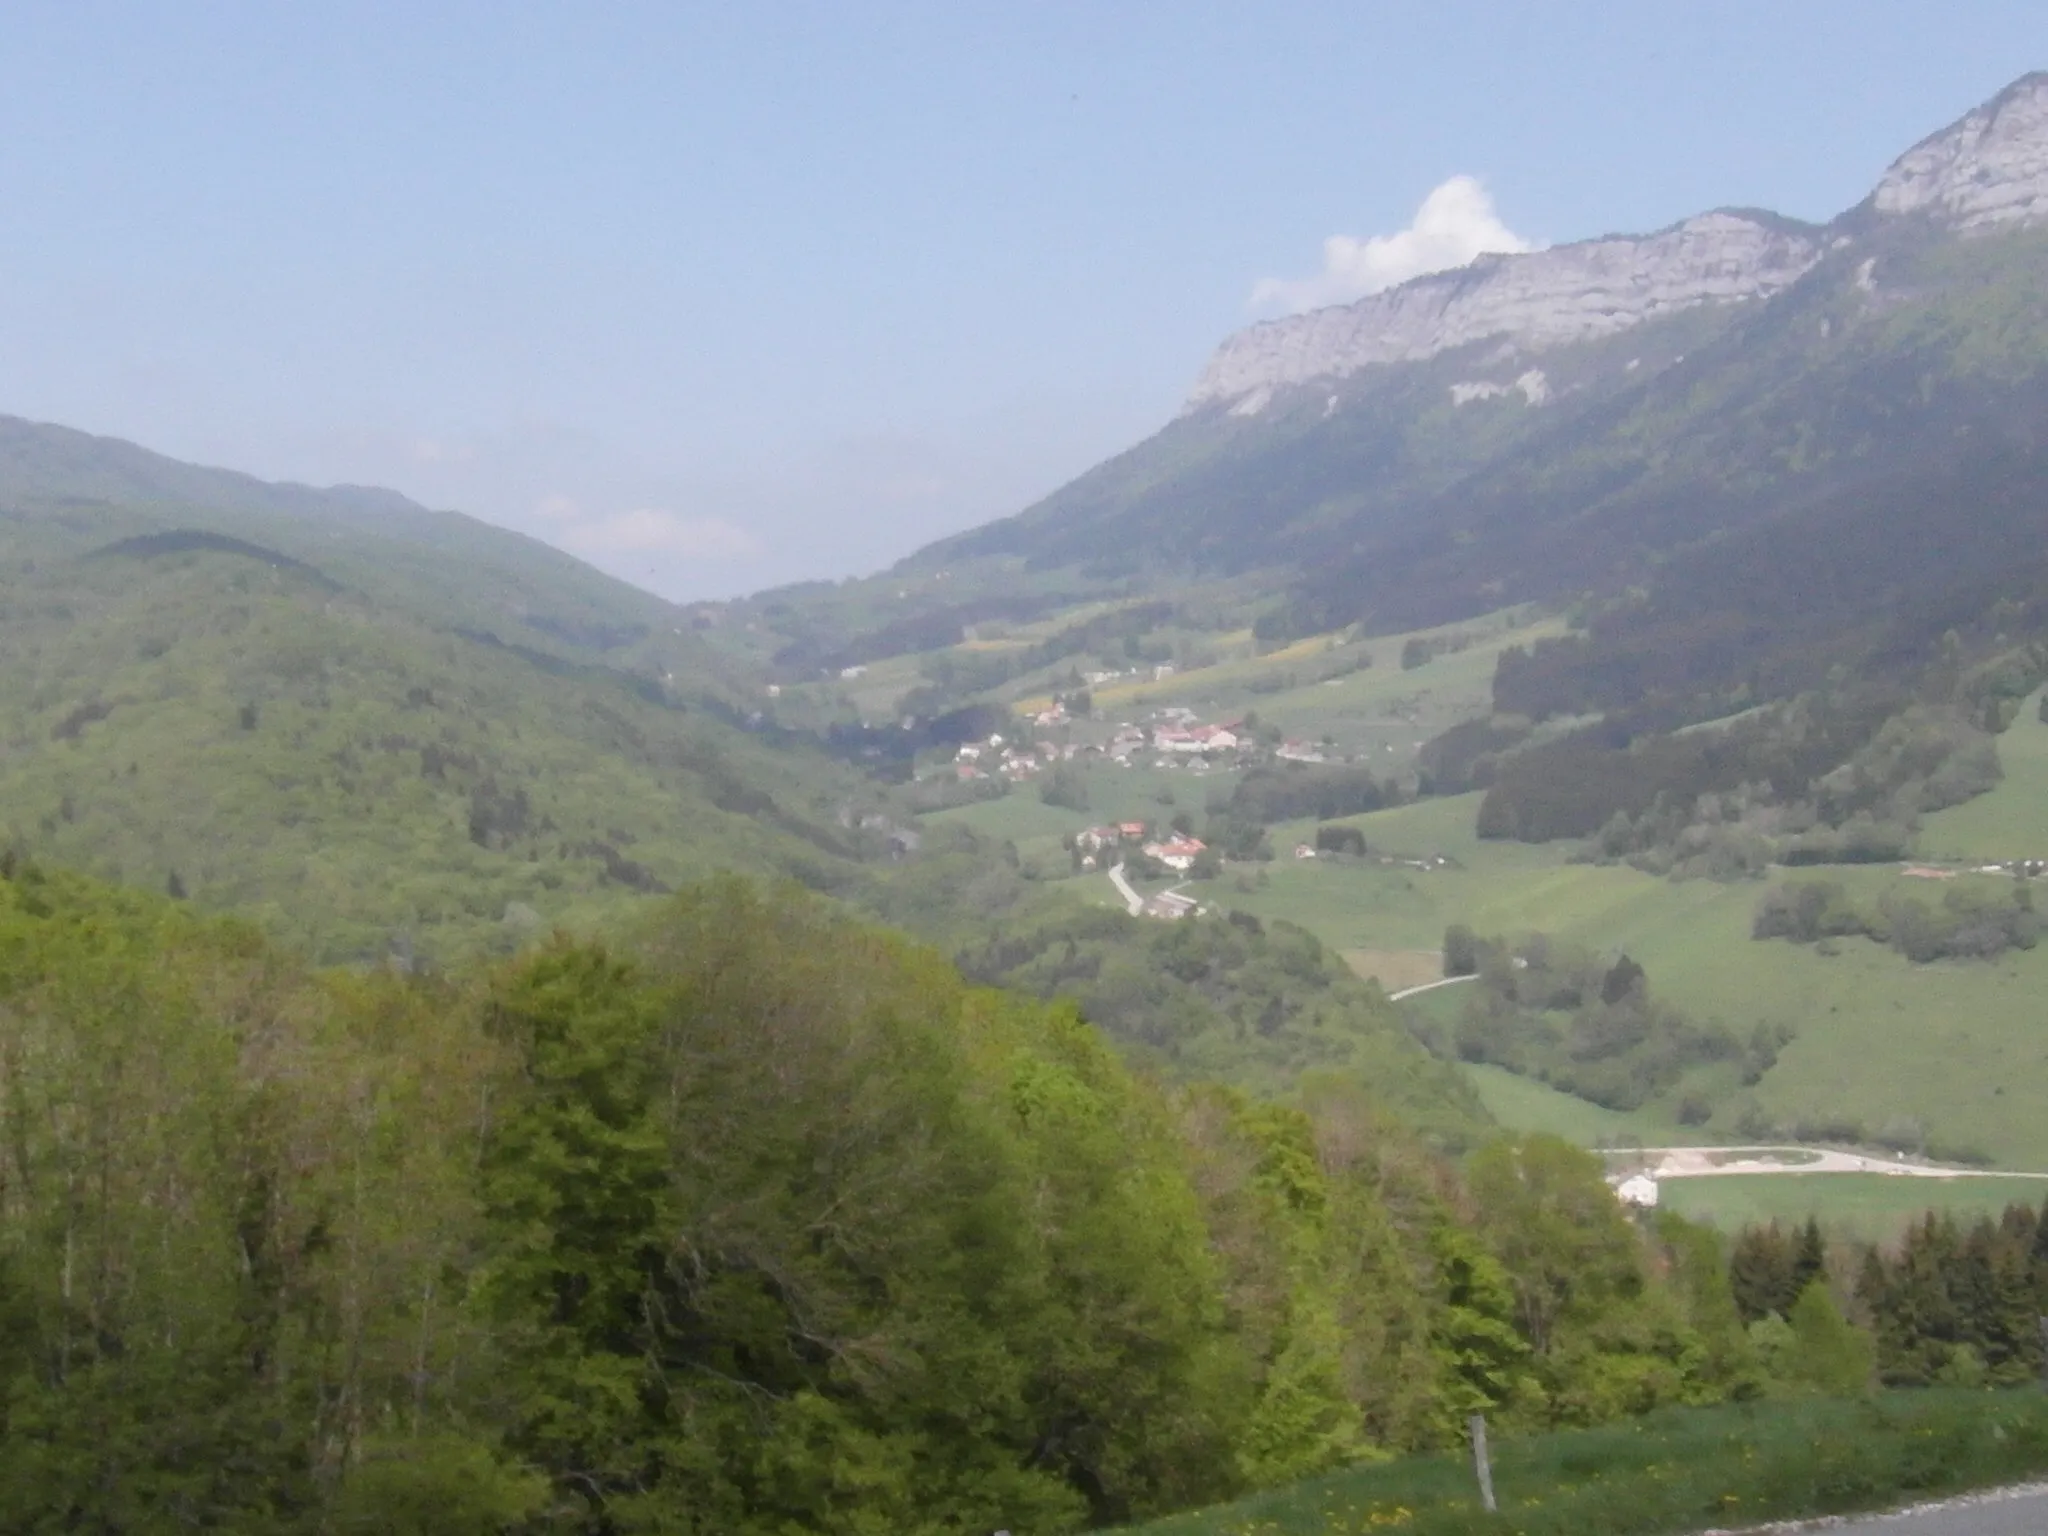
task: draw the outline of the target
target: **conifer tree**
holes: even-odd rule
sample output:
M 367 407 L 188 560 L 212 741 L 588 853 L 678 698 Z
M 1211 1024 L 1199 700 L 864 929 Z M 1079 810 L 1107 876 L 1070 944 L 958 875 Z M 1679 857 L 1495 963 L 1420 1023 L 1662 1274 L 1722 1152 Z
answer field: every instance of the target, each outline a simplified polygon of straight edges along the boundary
M 1791 1243 L 1775 1221 L 1766 1227 L 1748 1226 L 1738 1236 L 1730 1258 L 1729 1279 L 1736 1305 L 1745 1322 L 1754 1322 L 1769 1315 L 1785 1316 L 1798 1293 L 1794 1288 L 1795 1254 Z
M 1790 1269 L 1789 1290 L 1794 1302 L 1816 1281 L 1825 1278 L 1827 1270 L 1827 1249 L 1825 1239 L 1816 1216 L 1810 1215 L 1794 1246 Z

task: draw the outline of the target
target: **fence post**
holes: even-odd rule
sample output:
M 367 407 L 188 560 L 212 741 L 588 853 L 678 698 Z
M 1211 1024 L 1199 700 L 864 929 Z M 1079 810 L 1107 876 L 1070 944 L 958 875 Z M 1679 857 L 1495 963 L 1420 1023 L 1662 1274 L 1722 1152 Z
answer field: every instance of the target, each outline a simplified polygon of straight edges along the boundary
M 1493 1513 L 1497 1510 L 1493 1486 L 1487 1442 L 1486 1422 L 1483 1414 L 1474 1414 L 1468 1420 L 1476 1473 L 1479 1483 L 1482 1506 L 1487 1513 Z M 2044 1331 L 2048 1331 L 2048 1319 L 2043 1319 Z

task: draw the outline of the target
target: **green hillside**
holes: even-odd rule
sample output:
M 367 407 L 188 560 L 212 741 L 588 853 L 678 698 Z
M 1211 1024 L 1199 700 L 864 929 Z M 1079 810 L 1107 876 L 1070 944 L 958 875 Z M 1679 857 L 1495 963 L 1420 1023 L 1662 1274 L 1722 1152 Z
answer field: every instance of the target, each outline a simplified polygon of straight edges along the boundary
M 841 810 L 876 800 L 861 776 L 793 743 L 774 750 L 729 724 L 745 687 L 668 605 L 533 542 L 451 514 L 431 514 L 387 493 L 277 486 L 163 459 L 128 445 L 9 420 L 0 424 L 0 647 L 13 663 L 0 677 L 0 827 L 17 845 L 104 876 L 244 912 L 326 960 L 433 959 L 516 946 L 557 922 L 582 920 L 719 868 L 793 876 L 818 886 L 842 881 L 863 847 Z
M 1050 996 L 1081 996 L 1108 1034 L 1164 1071 L 1284 1091 L 1306 1067 L 1370 1069 L 1386 1104 L 1450 1144 L 1476 1140 L 1486 1116 L 1454 1073 L 1427 1058 L 1392 1011 L 1304 932 L 1218 931 L 1196 973 L 1155 985 L 1159 930 L 1014 870 L 1001 840 L 899 863 L 948 832 L 942 816 L 919 831 L 866 750 L 902 732 L 835 734 L 834 700 L 811 729 L 784 718 L 752 663 L 714 653 L 683 613 L 527 540 L 382 493 L 272 486 L 61 430 L 0 421 L 0 648 L 18 663 L 0 676 L 0 840 L 35 857 L 251 919 L 318 961 L 444 968 L 529 948 L 553 930 L 613 931 L 659 894 L 723 870 L 789 880 L 868 906 L 973 960 L 979 978 Z M 1066 874 L 1049 806 L 1020 797 L 986 807 L 1013 813 L 985 830 L 1026 844 L 1050 830 L 1046 873 Z M 1129 784 L 1134 813 L 1160 786 Z
M 1396 866 L 1276 862 L 1264 888 L 1246 893 L 1223 881 L 1216 898 L 1225 905 L 1302 923 L 1336 948 L 1350 949 L 1428 946 L 1453 922 L 1504 935 L 1540 932 L 1632 957 L 1646 968 L 1655 994 L 1745 1037 L 1758 1026 L 1790 1029 L 1794 1037 L 1753 1090 L 1722 1080 L 1702 1084 L 1720 1106 L 1709 1129 L 1724 1135 L 1755 1134 L 1757 1129 L 1914 1134 L 2014 1166 L 2048 1169 L 2048 1133 L 2037 1108 L 2048 1088 L 2048 1044 L 2040 1037 L 2038 1000 L 2048 983 L 2048 950 L 2010 951 L 1995 960 L 1945 960 L 1919 965 L 1866 939 L 1842 939 L 1832 952 L 1749 937 L 1753 915 L 1766 888 L 1800 875 L 1776 872 L 1769 881 L 1673 881 L 1619 866 L 1566 862 L 1564 851 L 1479 841 L 1462 819 L 1470 805 L 1447 799 L 1351 819 L 1377 848 L 1452 855 L 1460 867 L 1425 872 Z M 2048 797 L 2022 812 L 2023 775 L 1991 794 L 1996 818 L 2048 817 Z M 1851 883 L 1867 890 L 1925 891 L 1893 866 L 1858 872 Z M 1980 878 L 1993 889 L 2010 883 L 2002 876 Z

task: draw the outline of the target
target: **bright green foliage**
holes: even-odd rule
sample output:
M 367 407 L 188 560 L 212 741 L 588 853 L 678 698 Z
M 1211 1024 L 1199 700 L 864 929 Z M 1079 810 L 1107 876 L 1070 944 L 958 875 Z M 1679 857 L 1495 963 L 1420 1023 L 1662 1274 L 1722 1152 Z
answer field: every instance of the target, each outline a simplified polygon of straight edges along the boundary
M 457 1434 L 445 1433 L 367 1443 L 336 1497 L 331 1513 L 332 1531 L 367 1536 L 493 1536 L 542 1512 L 548 1501 L 547 1481 L 530 1469 L 506 1463 L 486 1444 Z
M 1555 1137 L 1537 1136 L 1486 1148 L 1473 1159 L 1468 1176 L 1480 1223 L 1514 1284 L 1520 1328 L 1533 1350 L 1533 1366 L 1547 1399 L 1543 1411 L 1550 1421 L 1589 1423 L 1712 1395 L 1705 1348 L 1679 1297 L 1649 1284 L 1642 1243 L 1605 1183 L 1598 1158 Z
M 1068 998 L 1136 1063 L 1176 1079 L 1220 1081 L 1261 1092 L 1283 1093 L 1305 1074 L 1328 1068 L 1356 1073 L 1372 1081 L 1376 1098 L 1446 1145 L 1471 1145 L 1486 1131 L 1485 1113 L 1454 1067 L 1430 1059 L 1377 988 L 1353 975 L 1333 951 L 1294 923 L 1252 921 L 1159 923 L 1088 905 L 1022 877 L 997 843 L 958 831 L 931 837 L 923 857 L 873 880 L 857 897 L 870 911 L 944 947 L 973 980 L 1043 996 Z
M 1875 1353 L 1872 1339 L 1846 1321 L 1824 1281 L 1809 1282 L 1787 1318 L 1796 1346 L 1791 1372 L 1795 1380 L 1826 1396 L 1849 1397 L 1868 1391 L 1873 1383 Z
M 1717 1389 L 1708 1265 L 1669 1285 L 1583 1155 L 1542 1139 L 1488 1149 L 1463 1176 L 1385 1111 L 1358 1071 L 1311 1073 L 1288 1102 L 1140 1080 L 1072 1006 L 973 988 L 942 960 L 806 896 L 722 882 L 669 899 L 608 945 L 559 937 L 460 986 L 389 973 L 324 976 L 299 969 L 248 930 L 24 866 L 0 881 L 0 1494 L 15 1529 L 294 1532 L 874 1533 L 1061 1532 L 1185 1508 L 1256 1487 L 1455 1440 L 1469 1410 L 1512 1426 L 1604 1418 Z
M 1341 1365 L 1342 1337 L 1325 1299 L 1312 1292 L 1295 1297 L 1287 1319 L 1286 1343 L 1271 1364 L 1237 1455 L 1247 1481 L 1256 1486 L 1271 1485 L 1359 1460 L 1363 1446 L 1360 1414 L 1345 1392 Z
M 1200 1216 L 1166 1120 L 1073 1016 L 971 992 L 940 964 L 801 903 L 767 903 L 730 885 L 678 900 L 645 933 L 632 960 L 561 944 L 515 971 L 494 1003 L 495 1027 L 521 1056 L 524 1082 L 493 1133 L 484 1192 L 501 1251 L 486 1288 L 515 1348 L 523 1409 L 514 1440 L 599 1520 L 724 1533 L 808 1529 L 942 1530 L 965 1518 L 1021 1531 L 1066 1528 L 1085 1501 L 1104 1517 L 1167 1507 L 1221 1491 L 1236 1389 Z
M 1702 1348 L 1701 1383 L 1711 1394 L 1745 1401 L 1764 1390 L 1757 1363 L 1733 1289 L 1730 1262 L 1720 1233 L 1664 1209 L 1655 1218 L 1658 1259 L 1674 1294 L 1680 1298 Z
M 1824 1279 L 1807 1284 L 1784 1316 L 1774 1311 L 1749 1325 L 1748 1337 L 1768 1389 L 1778 1396 L 1806 1394 L 1840 1398 L 1867 1393 L 1875 1382 L 1876 1344 L 1871 1335 L 1847 1321 Z
M 1448 1372 L 1447 1434 L 1471 1412 L 1501 1415 L 1519 1403 L 1541 1400 L 1541 1387 L 1527 1372 L 1531 1346 L 1515 1325 L 1516 1297 L 1508 1272 L 1477 1235 L 1446 1222 L 1437 1228 L 1435 1247 L 1445 1302 L 1431 1341 Z

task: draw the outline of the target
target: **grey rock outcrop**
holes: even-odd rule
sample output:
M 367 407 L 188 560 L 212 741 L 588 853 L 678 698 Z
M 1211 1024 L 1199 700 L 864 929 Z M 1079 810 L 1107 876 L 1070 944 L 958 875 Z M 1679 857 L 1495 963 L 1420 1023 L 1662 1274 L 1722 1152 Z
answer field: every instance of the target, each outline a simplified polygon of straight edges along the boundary
M 2048 222 L 2048 72 L 2028 75 L 1956 123 L 1916 145 L 1891 166 L 1872 195 L 1871 204 L 1880 214 L 1929 213 L 1962 233 Z
M 1256 324 L 1225 339 L 1186 400 L 1186 411 L 1227 403 L 1237 415 L 1255 415 L 1285 386 L 1340 377 L 1374 365 L 1420 361 L 1475 342 L 1495 340 L 1526 351 L 1601 338 L 1681 309 L 1767 298 L 1792 284 L 1822 258 L 1829 232 L 1762 213 L 1719 210 L 1642 237 L 1607 237 L 1524 254 L 1482 256 L 1466 267 L 1418 278 L 1352 303 Z M 2048 73 L 2031 74 L 1896 161 L 1863 206 L 1881 215 L 1928 214 L 1962 233 L 2048 222 Z
M 1602 238 L 1519 255 L 1484 255 L 1467 267 L 1418 278 L 1356 302 L 1257 325 L 1225 339 L 1189 397 L 1189 409 L 1311 379 L 1341 376 L 1373 364 L 1417 361 L 1466 344 L 1495 338 L 1531 349 L 1606 336 L 1653 318 L 1704 303 L 1740 301 L 1775 294 L 1809 269 L 1822 253 L 1818 235 L 1765 215 L 1715 211 L 1649 236 Z

